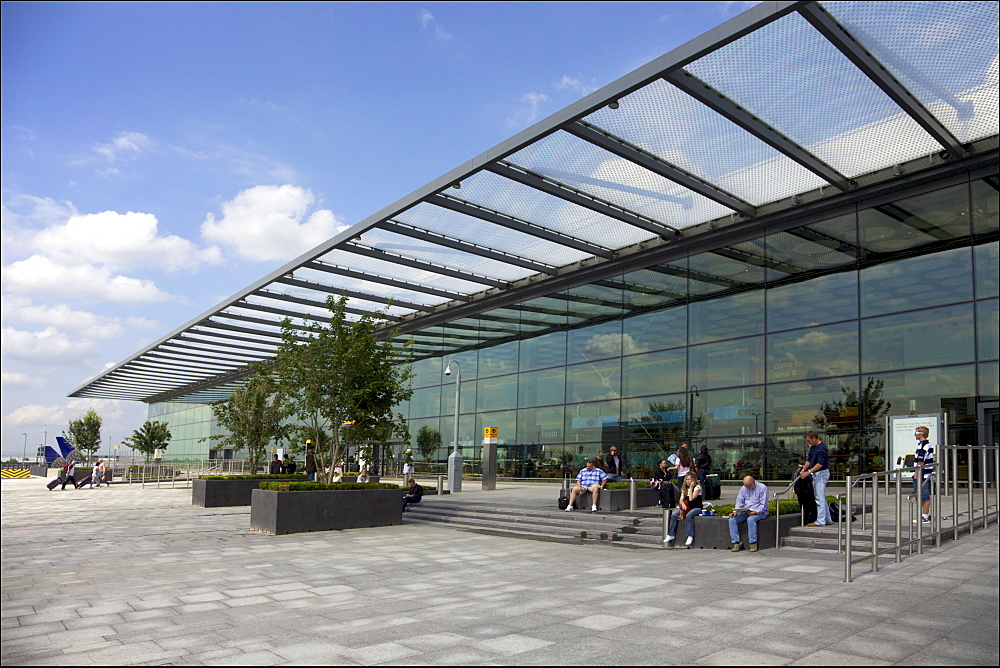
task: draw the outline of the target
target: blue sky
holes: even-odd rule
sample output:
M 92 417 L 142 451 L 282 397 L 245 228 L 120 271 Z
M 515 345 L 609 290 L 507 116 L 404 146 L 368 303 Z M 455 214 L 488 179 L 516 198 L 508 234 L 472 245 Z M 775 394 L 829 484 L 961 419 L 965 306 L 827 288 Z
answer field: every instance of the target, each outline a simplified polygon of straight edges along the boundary
M 27 433 L 28 448 L 65 430 L 67 421 L 94 407 L 105 419 L 105 438 L 117 443 L 146 419 L 145 403 L 67 399 L 69 391 L 299 254 L 583 96 L 736 15 L 753 3 L 712 2 L 516 3 L 2 3 L 2 443 L 4 456 L 21 454 Z

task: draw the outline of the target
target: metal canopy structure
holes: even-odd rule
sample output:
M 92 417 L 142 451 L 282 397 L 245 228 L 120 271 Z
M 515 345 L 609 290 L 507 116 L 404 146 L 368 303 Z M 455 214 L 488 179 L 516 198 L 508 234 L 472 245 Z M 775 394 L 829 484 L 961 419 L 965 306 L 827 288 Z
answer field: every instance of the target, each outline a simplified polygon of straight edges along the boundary
M 997 2 L 764 2 L 557 113 L 318 246 L 73 391 L 69 396 L 138 400 L 207 402 L 225 399 L 246 374 L 248 362 L 270 360 L 280 342 L 280 322 L 289 317 L 295 327 L 325 318 L 328 295 L 346 295 L 350 314 L 384 313 L 389 325 L 400 328 L 418 358 L 463 349 L 475 341 L 511 337 L 536 318 L 539 331 L 556 318 L 572 322 L 573 299 L 619 314 L 630 305 L 567 289 L 607 277 L 606 287 L 621 290 L 623 270 L 649 267 L 651 251 L 695 244 L 710 230 L 733 230 L 945 164 L 996 155 L 998 127 Z M 650 284 L 625 286 L 635 295 L 663 293 L 670 279 L 669 268 L 649 268 Z M 730 246 L 717 262 L 766 267 L 767 259 Z M 715 267 L 700 278 L 717 290 L 735 284 Z M 807 239 L 829 248 L 828 238 Z

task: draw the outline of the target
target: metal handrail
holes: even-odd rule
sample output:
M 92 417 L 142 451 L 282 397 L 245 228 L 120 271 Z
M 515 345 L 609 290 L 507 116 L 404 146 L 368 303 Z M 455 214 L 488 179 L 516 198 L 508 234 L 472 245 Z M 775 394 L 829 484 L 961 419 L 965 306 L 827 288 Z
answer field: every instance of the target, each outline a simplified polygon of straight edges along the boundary
M 853 509 L 853 497 L 856 487 L 860 486 L 863 501 L 870 481 L 872 488 L 871 554 L 855 559 L 853 547 L 854 534 L 852 523 L 846 522 L 845 571 L 844 582 L 852 582 L 852 566 L 868 561 L 872 572 L 878 572 L 879 556 L 893 554 L 897 563 L 902 561 L 904 548 L 922 555 L 925 542 L 930 538 L 938 548 L 945 533 L 950 532 L 956 541 L 959 537 L 961 529 L 967 529 L 971 536 L 975 531 L 977 523 L 985 529 L 992 518 L 995 524 L 999 519 L 1000 499 L 996 483 L 1000 478 L 1000 448 L 995 446 L 940 446 L 942 467 L 936 463 L 926 466 L 907 467 L 857 476 L 847 476 L 846 502 L 849 509 Z M 895 482 L 894 543 L 886 549 L 879 548 L 879 481 L 884 479 L 887 494 L 891 494 L 891 483 Z M 916 494 L 908 495 L 909 509 L 908 536 L 903 540 L 902 514 L 903 478 L 907 473 L 909 480 L 921 475 Z M 922 488 L 926 484 L 931 486 L 930 531 L 925 533 L 920 511 Z M 951 525 L 946 527 L 942 516 L 943 492 L 949 492 L 952 497 Z M 959 480 L 958 449 L 969 450 L 966 480 Z M 958 495 L 960 482 L 967 486 L 968 512 L 960 512 Z M 975 480 L 972 464 L 978 459 L 981 480 Z M 987 456 L 992 452 L 993 466 L 987 471 Z M 993 504 L 990 503 L 989 488 L 993 489 Z M 977 494 L 976 484 L 981 485 L 981 494 Z M 862 522 L 861 533 L 868 531 Z M 929 470 L 926 478 L 922 473 Z

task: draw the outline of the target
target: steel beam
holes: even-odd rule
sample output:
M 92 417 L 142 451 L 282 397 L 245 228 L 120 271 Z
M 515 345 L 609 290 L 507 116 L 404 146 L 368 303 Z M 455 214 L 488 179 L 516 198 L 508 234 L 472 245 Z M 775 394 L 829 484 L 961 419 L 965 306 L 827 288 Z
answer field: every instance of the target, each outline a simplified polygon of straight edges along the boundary
M 273 282 L 283 284 L 319 292 L 345 296 L 361 300 L 385 304 L 418 311 L 432 311 L 435 306 L 430 306 L 361 292 L 304 280 L 283 276 Z
M 391 278 L 369 274 L 333 265 L 320 261 L 312 261 L 302 266 L 304 268 L 340 275 L 360 280 L 394 287 L 419 293 L 441 297 L 450 300 L 469 301 L 470 297 L 466 295 Z
M 509 286 L 509 282 L 479 275 L 415 259 L 397 255 L 375 248 L 353 244 L 348 244 L 339 249 L 344 251 L 423 271 L 429 272 L 457 279 L 497 288 L 505 288 Z
M 287 294 L 272 292 L 265 290 L 261 290 L 249 296 L 258 296 L 258 297 L 299 304 L 329 311 L 325 302 Z M 345 312 L 356 315 L 363 316 L 369 315 L 376 316 L 381 320 L 392 321 L 398 320 L 398 317 L 355 308 L 349 306 L 345 306 Z M 330 316 L 318 316 L 328 321 Z M 247 302 L 242 302 L 238 305 L 243 306 Z

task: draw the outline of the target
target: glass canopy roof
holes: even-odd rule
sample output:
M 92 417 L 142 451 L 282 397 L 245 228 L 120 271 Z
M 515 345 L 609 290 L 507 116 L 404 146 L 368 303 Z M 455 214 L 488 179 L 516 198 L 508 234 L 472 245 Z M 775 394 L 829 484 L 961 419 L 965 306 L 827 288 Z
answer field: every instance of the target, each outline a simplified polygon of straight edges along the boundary
M 969 157 L 998 132 L 997 2 L 784 2 L 764 3 L 620 79 L 427 185 L 293 261 L 73 391 L 70 396 L 143 400 L 217 401 L 225 399 L 247 371 L 246 363 L 271 359 L 278 344 L 280 323 L 287 316 L 295 326 L 324 318 L 327 296 L 345 294 L 351 314 L 383 313 L 412 340 L 417 356 L 445 353 L 484 338 L 502 340 L 529 330 L 524 314 L 540 323 L 575 322 L 571 302 L 533 295 L 529 305 L 516 306 L 525 287 L 584 273 L 599 264 L 620 263 L 651 247 L 687 243 L 709 229 L 742 224 L 796 205 L 801 195 L 820 200 L 856 188 L 861 177 L 896 178 L 913 161 L 935 155 L 950 161 Z M 705 275 L 707 292 L 723 289 L 750 266 L 779 275 L 797 271 L 791 263 L 763 262 L 759 243 L 734 244 L 710 266 L 690 268 Z M 619 311 L 630 306 L 581 290 L 551 291 Z M 651 269 L 645 293 L 670 290 L 671 276 Z M 422 334 L 446 321 L 448 334 L 436 339 Z M 814 238 L 787 241 L 830 246 L 820 230 Z

